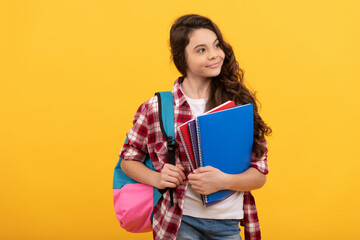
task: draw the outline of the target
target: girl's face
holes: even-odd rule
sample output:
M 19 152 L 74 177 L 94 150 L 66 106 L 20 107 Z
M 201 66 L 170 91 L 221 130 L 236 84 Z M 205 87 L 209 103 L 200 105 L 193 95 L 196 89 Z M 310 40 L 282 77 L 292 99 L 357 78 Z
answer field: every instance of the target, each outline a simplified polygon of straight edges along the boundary
M 203 28 L 192 31 L 189 35 L 189 43 L 185 49 L 185 57 L 187 65 L 187 76 L 194 79 L 198 78 L 205 79 L 217 76 L 220 74 L 223 63 L 225 57 L 225 53 L 223 51 L 220 47 L 219 42 L 215 33 L 208 29 Z

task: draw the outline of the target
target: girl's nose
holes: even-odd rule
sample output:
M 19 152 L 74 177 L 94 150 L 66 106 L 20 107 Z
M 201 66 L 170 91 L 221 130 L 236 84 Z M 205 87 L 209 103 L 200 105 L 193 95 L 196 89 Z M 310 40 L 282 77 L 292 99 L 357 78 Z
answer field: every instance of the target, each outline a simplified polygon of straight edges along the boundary
M 209 51 L 208 57 L 209 59 L 216 58 L 218 57 L 218 53 L 214 50 L 209 50 L 208 53 Z
M 219 56 L 214 52 L 211 54 L 209 54 L 209 59 L 217 58 Z

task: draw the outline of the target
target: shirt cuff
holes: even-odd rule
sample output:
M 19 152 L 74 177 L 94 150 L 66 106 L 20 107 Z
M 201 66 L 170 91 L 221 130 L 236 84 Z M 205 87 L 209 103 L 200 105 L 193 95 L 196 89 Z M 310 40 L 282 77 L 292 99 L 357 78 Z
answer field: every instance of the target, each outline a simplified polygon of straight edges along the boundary
M 146 153 L 145 153 L 142 151 L 129 145 L 130 144 L 124 144 L 124 145 L 119 155 L 123 160 L 130 160 L 135 161 L 144 162 L 144 161 L 146 157 Z

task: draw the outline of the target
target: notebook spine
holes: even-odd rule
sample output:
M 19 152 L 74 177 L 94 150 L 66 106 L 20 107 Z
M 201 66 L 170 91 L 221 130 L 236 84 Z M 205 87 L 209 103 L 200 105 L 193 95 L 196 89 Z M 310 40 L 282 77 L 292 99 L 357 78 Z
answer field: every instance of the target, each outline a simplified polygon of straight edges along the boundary
M 180 129 L 179 134 L 182 142 L 185 146 L 185 151 L 191 167 L 191 170 L 194 171 L 194 169 L 193 165 L 192 160 L 188 151 L 188 149 L 190 149 L 188 144 L 185 140 L 183 136 L 183 134 L 184 134 L 182 129 L 180 128 L 179 127 L 179 131 Z
M 199 156 L 200 166 L 203 167 L 204 165 L 203 155 L 204 156 L 202 145 L 200 129 L 200 119 L 196 118 L 196 128 L 197 132 L 198 146 Z M 208 201 L 207 195 L 201 195 L 203 202 L 204 206 L 205 205 L 209 202 Z
M 198 148 L 196 144 L 195 145 L 195 141 L 192 136 L 194 136 L 198 137 L 197 136 L 195 132 L 195 135 L 194 134 L 192 127 L 191 127 L 189 123 L 188 128 L 190 135 L 190 139 L 192 146 L 193 151 L 194 149 L 194 157 L 196 164 L 197 167 L 199 167 L 197 163 L 197 161 L 198 155 L 197 157 Z M 196 150 L 195 148 L 196 145 Z
M 196 123 L 197 136 L 198 142 L 199 158 L 201 167 L 202 167 L 204 162 L 203 159 L 204 154 L 203 151 L 201 138 L 200 127 L 200 120 L 198 119 L 197 118 Z

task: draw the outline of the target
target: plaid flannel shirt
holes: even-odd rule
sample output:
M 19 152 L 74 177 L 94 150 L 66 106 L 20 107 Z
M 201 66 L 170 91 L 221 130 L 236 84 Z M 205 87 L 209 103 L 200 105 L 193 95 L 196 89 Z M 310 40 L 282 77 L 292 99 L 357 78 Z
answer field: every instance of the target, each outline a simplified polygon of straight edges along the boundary
M 161 131 L 158 112 L 158 104 L 157 97 L 154 96 L 140 106 L 134 117 L 133 126 L 127 133 L 128 143 L 124 144 L 119 154 L 124 160 L 144 161 L 147 152 L 150 156 L 154 166 L 157 171 L 161 171 L 164 164 L 167 163 L 167 151 L 166 140 Z M 174 190 L 174 205 L 171 207 L 169 191 L 167 190 L 154 209 L 153 220 L 153 235 L 154 239 L 175 239 L 180 225 L 186 189 L 188 184 L 187 179 L 183 183 Z M 176 150 L 176 163 L 180 163 L 184 166 L 186 176 L 191 172 L 189 162 L 177 131 L 178 126 L 192 118 L 192 113 L 189 105 L 185 97 L 180 89 L 180 84 L 183 80 L 183 77 L 179 77 L 175 82 L 172 90 L 174 101 L 174 109 Z M 244 218 L 241 223 L 245 230 L 245 240 L 256 240 L 261 239 L 259 223 L 254 198 L 250 192 L 245 192 L 243 208 L 244 212 Z M 256 158 L 254 153 L 251 160 L 251 166 L 257 169 L 264 174 L 268 174 L 267 153 L 261 158 Z

